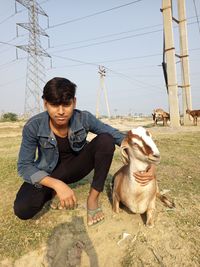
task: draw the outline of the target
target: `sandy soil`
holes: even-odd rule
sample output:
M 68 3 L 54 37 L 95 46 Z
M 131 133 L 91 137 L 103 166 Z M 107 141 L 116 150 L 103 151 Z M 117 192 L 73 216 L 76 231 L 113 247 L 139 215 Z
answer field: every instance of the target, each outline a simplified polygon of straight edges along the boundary
M 142 266 L 163 267 L 198 266 L 191 262 L 191 252 L 189 248 L 189 244 L 184 242 L 184 239 L 173 221 L 170 217 L 170 213 L 175 211 L 166 209 L 163 205 L 158 202 L 157 207 L 155 227 L 150 229 L 145 226 L 140 215 L 132 214 L 123 211 L 118 215 L 112 212 L 108 199 L 104 196 L 102 199 L 102 205 L 104 209 L 106 220 L 100 225 L 89 228 L 86 225 L 86 210 L 83 206 L 78 208 L 75 215 L 71 212 L 61 211 L 54 211 L 59 213 L 59 223 L 52 233 L 47 243 L 38 249 L 25 255 L 14 262 L 8 259 L 1 262 L 1 267 L 73 267 L 77 266 L 84 267 L 105 267 L 132 266 L 137 267 Z

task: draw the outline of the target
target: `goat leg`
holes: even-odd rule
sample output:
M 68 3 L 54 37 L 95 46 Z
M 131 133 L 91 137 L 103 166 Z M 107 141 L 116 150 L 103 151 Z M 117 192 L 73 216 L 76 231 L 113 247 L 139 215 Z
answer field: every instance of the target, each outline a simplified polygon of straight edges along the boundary
M 113 210 L 114 212 L 119 213 L 119 202 L 118 197 L 117 197 L 115 192 L 113 190 L 112 198 L 112 202 L 113 206 L 112 204 Z
M 146 212 L 147 219 L 146 222 L 146 226 L 150 228 L 152 228 L 154 225 L 154 218 L 155 210 L 156 196 L 155 196 L 150 203 Z

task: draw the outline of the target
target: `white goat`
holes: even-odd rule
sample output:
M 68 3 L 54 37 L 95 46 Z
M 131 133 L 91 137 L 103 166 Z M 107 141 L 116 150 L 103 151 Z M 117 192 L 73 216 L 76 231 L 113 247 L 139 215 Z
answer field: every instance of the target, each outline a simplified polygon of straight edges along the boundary
M 147 171 L 151 164 L 159 164 L 160 160 L 160 154 L 158 149 L 156 145 L 152 139 L 150 133 L 142 127 L 139 127 L 128 132 L 121 145 L 121 152 L 124 159 L 125 159 L 126 165 L 122 166 L 115 174 L 113 178 L 113 190 L 112 194 L 113 206 L 113 210 L 119 214 L 119 202 L 123 203 L 131 212 L 142 214 L 146 212 L 147 218 L 146 225 L 152 228 L 154 224 L 153 215 L 155 208 L 156 196 L 158 196 L 165 204 L 171 208 L 174 207 L 174 203 L 170 202 L 167 198 L 159 193 L 156 177 L 150 181 L 147 185 L 143 186 L 135 180 L 134 173 L 137 172 Z

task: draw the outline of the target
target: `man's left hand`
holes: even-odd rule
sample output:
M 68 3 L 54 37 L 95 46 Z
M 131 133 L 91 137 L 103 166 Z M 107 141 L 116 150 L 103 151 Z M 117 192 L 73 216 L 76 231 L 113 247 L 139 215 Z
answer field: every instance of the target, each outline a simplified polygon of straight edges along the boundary
M 151 180 L 155 179 L 155 170 L 156 168 L 154 164 L 152 164 L 149 169 L 145 172 L 138 172 L 134 173 L 135 180 L 143 186 L 147 185 Z

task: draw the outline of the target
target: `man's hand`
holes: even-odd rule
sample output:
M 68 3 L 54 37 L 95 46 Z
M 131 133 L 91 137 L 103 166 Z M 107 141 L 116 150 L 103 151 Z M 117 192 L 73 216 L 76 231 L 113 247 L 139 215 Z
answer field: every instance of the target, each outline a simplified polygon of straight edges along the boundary
M 60 202 L 61 207 L 64 208 L 75 208 L 77 204 L 77 201 L 73 190 L 67 185 L 63 182 L 62 181 L 58 181 L 55 186 L 54 189 L 56 192 Z
M 152 164 L 149 169 L 145 172 L 138 172 L 134 173 L 134 176 L 137 182 L 141 184 L 143 186 L 147 185 L 151 180 L 155 179 L 155 169 L 156 169 L 154 164 Z
M 59 199 L 61 207 L 64 208 L 75 208 L 77 204 L 77 200 L 73 190 L 66 184 L 60 180 L 53 178 L 49 176 L 45 176 L 40 182 L 40 184 L 41 184 L 48 187 L 54 189 Z

